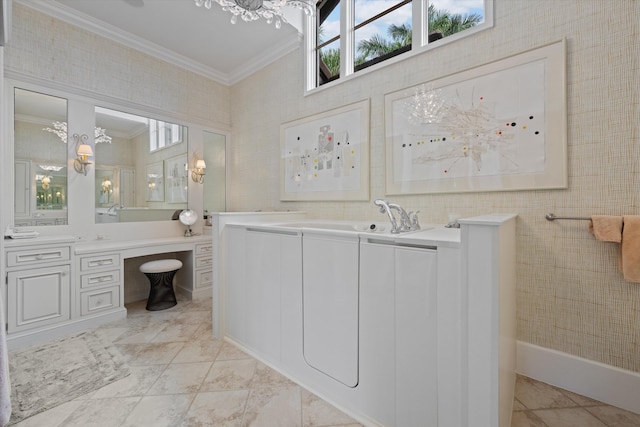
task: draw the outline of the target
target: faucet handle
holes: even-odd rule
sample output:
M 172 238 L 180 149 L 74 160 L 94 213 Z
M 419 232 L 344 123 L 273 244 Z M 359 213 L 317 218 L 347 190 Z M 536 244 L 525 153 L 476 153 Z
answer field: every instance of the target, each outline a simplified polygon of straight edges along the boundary
M 420 230 L 421 228 L 419 223 L 418 216 L 419 210 L 418 210 L 414 212 L 413 211 L 409 212 L 409 214 L 411 230 Z

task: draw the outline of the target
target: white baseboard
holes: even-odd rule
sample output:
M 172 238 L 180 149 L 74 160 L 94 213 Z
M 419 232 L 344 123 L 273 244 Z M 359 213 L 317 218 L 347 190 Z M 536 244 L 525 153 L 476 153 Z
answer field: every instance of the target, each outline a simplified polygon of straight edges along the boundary
M 526 342 L 517 341 L 517 358 L 516 371 L 520 374 L 543 382 L 632 412 L 640 414 L 640 373 L 630 371 L 582 358 L 558 351 L 534 345 Z

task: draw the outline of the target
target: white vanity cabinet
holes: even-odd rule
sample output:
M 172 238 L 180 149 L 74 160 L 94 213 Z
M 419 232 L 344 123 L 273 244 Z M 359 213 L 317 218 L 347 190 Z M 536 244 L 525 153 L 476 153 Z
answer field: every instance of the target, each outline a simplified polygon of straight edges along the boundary
M 364 411 L 386 426 L 438 425 L 437 330 L 437 267 L 437 251 L 427 247 L 405 247 L 383 242 L 373 243 L 362 241 L 360 249 L 360 361 L 361 381 L 359 385 Z
M 120 254 L 116 252 L 105 252 L 79 257 L 79 274 L 80 282 L 79 286 L 80 312 L 80 316 L 90 316 L 117 309 L 122 306 L 121 296 L 122 284 L 122 263 Z
M 67 244 L 58 244 L 54 245 L 24 245 L 8 248 L 6 252 L 7 292 L 7 330 L 8 334 L 26 331 L 67 321 L 71 316 L 71 247 Z
M 212 255 L 212 242 L 207 243 L 199 243 L 195 245 L 195 252 L 194 273 L 195 277 L 194 286 L 194 293 L 201 291 L 205 288 L 211 288 L 213 281 L 213 273 L 212 268 L 213 264 Z

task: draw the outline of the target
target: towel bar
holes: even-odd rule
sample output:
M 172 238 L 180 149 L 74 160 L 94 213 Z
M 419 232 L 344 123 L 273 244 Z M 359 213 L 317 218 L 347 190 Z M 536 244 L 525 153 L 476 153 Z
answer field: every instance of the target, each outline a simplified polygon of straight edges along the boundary
M 549 221 L 553 221 L 558 219 L 563 220 L 591 220 L 591 218 L 589 217 L 565 217 L 557 216 L 553 213 L 546 213 L 545 218 Z

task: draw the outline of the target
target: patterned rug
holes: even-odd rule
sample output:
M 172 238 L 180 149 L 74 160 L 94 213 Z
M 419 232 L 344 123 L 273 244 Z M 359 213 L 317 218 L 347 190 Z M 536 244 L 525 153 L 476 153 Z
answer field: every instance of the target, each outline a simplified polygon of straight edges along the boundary
M 61 339 L 39 346 L 20 351 L 9 353 L 10 375 L 12 391 L 12 415 L 9 424 L 14 424 L 28 417 L 79 397 L 129 375 L 129 369 L 123 357 L 109 340 L 102 338 L 94 332 L 85 332 Z

